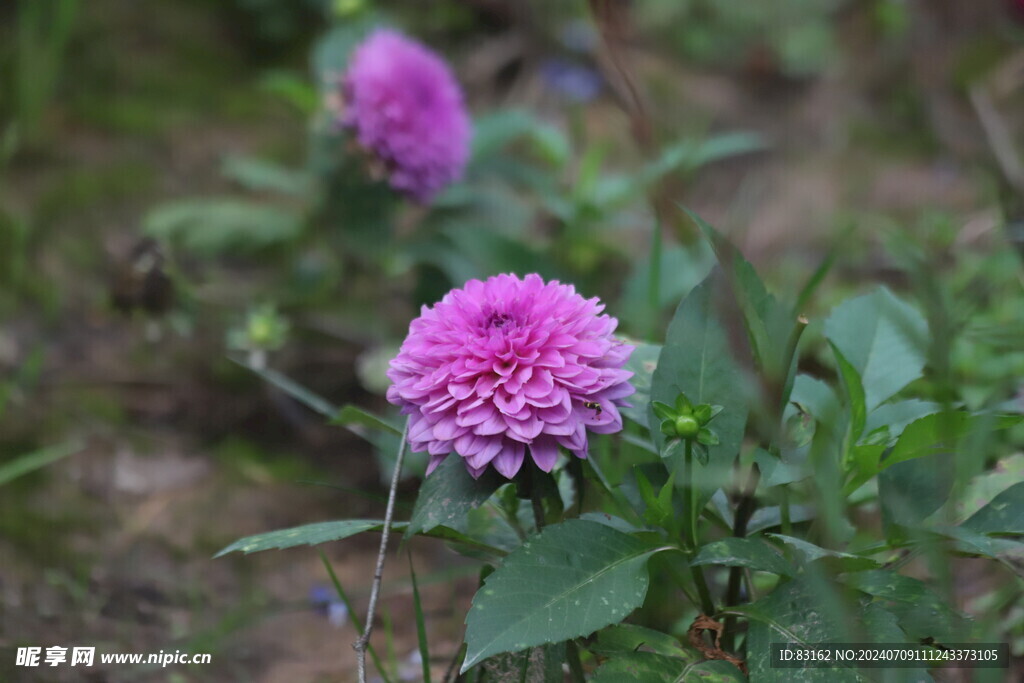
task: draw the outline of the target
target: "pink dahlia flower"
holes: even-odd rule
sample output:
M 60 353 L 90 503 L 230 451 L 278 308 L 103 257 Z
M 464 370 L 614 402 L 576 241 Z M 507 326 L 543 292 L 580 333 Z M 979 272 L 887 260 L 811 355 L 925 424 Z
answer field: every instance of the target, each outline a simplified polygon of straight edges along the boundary
M 409 416 L 408 439 L 413 450 L 430 452 L 428 474 L 452 451 L 463 458 L 470 473 L 478 478 L 489 465 L 509 479 L 521 469 L 527 450 L 540 470 L 551 471 L 561 445 L 581 459 L 587 457 L 587 431 L 610 434 L 623 428 L 618 408 L 634 390 L 628 381 L 633 373 L 623 368 L 634 348 L 612 337 L 618 321 L 601 313 L 604 307 L 597 298 L 585 299 L 570 285 L 544 281 L 537 273 L 521 278 L 508 274 L 491 277 L 487 281 L 471 280 L 462 289 L 454 289 L 432 308 L 423 307 L 387 374 L 393 383 L 386 396 Z
M 468 157 L 471 128 L 461 89 L 445 62 L 428 48 L 394 31 L 379 28 L 355 49 L 342 84 L 344 111 L 340 123 L 352 129 L 360 145 L 369 152 L 383 165 L 391 187 L 420 202 L 427 202 L 443 188 L 461 177 Z

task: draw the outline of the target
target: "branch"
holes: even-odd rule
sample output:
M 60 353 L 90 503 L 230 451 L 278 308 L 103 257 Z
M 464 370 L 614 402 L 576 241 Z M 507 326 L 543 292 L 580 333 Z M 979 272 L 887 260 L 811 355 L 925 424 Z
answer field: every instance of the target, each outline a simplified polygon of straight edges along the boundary
M 398 484 L 407 446 L 408 422 L 402 432 L 401 443 L 396 460 L 389 492 L 379 551 L 371 591 L 365 629 L 362 635 L 353 645 L 357 653 L 358 673 L 359 683 L 366 683 L 366 652 L 372 631 L 376 608 L 379 596 L 386 553 L 393 517 Z

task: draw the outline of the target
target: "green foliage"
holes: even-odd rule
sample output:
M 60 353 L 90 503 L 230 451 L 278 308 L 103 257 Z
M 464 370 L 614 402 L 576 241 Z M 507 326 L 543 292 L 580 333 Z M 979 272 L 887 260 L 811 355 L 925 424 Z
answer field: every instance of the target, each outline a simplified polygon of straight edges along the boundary
M 17 5 L 13 63 L 11 71 L 11 99 L 0 104 L 12 117 L 15 134 L 19 142 L 27 146 L 37 146 L 42 140 L 46 118 L 46 108 L 53 96 L 63 69 L 64 58 L 72 35 L 79 6 L 78 0 L 21 0 Z
M 418 495 L 409 526 L 406 532 L 407 536 L 430 531 L 441 524 L 460 529 L 465 523 L 467 514 L 487 501 L 501 484 L 500 475 L 490 470 L 476 480 L 469 474 L 460 458 L 448 457 L 439 465 L 434 472 L 425 479 Z
M 82 444 L 75 442 L 71 442 L 46 448 L 16 457 L 0 464 L 0 487 L 20 477 L 59 461 L 82 450 Z
M 703 546 L 691 564 L 696 565 L 710 565 L 737 566 L 784 576 L 793 576 L 796 572 L 796 568 L 769 544 L 758 538 L 726 538 Z
M 252 251 L 293 240 L 298 236 L 302 226 L 301 216 L 294 211 L 282 207 L 225 197 L 221 198 L 178 200 L 158 207 L 152 210 L 144 222 L 144 232 L 158 239 L 181 243 L 185 247 L 204 255 L 223 254 L 230 250 Z
M 649 580 L 645 564 L 651 555 L 665 549 L 591 521 L 571 520 L 548 528 L 507 557 L 499 569 L 489 576 L 475 597 L 467 618 L 467 653 L 462 669 L 467 670 L 492 654 L 521 651 L 526 648 L 583 636 L 609 624 L 618 622 L 643 603 Z
M 928 334 L 928 328 L 923 316 L 915 309 L 898 299 L 887 289 L 883 287 L 873 293 L 850 300 L 835 309 L 826 322 L 825 333 L 845 359 L 859 374 L 863 383 L 865 409 L 870 412 L 911 382 L 920 377 L 925 363 Z

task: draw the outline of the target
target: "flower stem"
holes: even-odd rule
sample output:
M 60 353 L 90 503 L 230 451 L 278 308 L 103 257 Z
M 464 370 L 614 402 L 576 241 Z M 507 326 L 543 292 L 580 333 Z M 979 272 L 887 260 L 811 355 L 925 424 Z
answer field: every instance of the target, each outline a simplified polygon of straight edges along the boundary
M 531 486 L 531 500 L 537 532 L 540 533 L 543 529 L 545 525 L 545 513 L 543 501 L 543 495 L 539 486 Z
M 408 421 L 402 432 L 401 442 L 395 464 L 390 487 L 377 562 L 374 574 L 364 632 L 352 646 L 358 654 L 357 664 L 359 683 L 366 683 L 366 664 L 365 657 L 373 627 L 374 617 L 379 596 L 386 553 L 394 512 L 395 503 L 398 485 L 406 451 L 408 432 Z
M 685 490 L 687 494 L 687 510 L 686 515 L 689 525 L 687 531 L 690 536 L 690 546 L 694 549 L 699 548 L 698 527 L 699 516 L 698 507 L 698 496 L 694 486 L 693 447 L 692 439 L 685 439 Z
M 586 678 L 583 670 L 578 648 L 574 640 L 570 640 L 566 642 L 566 656 L 569 667 L 571 679 L 574 683 L 585 683 Z
M 736 510 L 733 529 L 733 536 L 737 538 L 744 538 L 749 521 L 757 507 L 756 492 L 760 479 L 760 471 L 757 465 L 753 464 L 750 469 L 749 477 L 745 489 L 741 491 L 741 497 Z M 734 607 L 739 600 L 743 573 L 741 567 L 731 567 L 725 599 L 725 607 Z M 731 652 L 734 640 L 735 616 L 727 616 L 725 620 L 721 648 Z
M 698 496 L 694 486 L 693 443 L 691 439 L 686 439 L 684 454 L 684 475 L 685 479 L 684 492 L 685 497 L 684 501 L 685 519 L 687 526 L 686 531 L 689 536 L 687 546 L 690 550 L 689 559 L 694 557 L 699 547 L 698 526 L 699 517 L 698 506 Z M 710 617 L 715 614 L 715 609 L 702 567 L 690 565 L 690 570 L 700 598 L 700 606 L 704 614 Z
M 781 487 L 780 513 L 781 515 L 781 530 L 784 535 L 791 536 L 792 532 L 791 516 L 789 490 L 787 484 Z

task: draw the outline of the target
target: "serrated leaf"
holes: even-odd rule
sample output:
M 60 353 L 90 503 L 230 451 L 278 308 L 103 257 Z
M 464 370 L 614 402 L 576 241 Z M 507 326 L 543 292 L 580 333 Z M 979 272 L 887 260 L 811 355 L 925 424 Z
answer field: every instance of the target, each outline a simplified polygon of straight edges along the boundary
M 769 572 L 783 576 L 793 576 L 796 572 L 796 568 L 770 545 L 760 538 L 734 538 L 730 537 L 704 545 L 690 564 L 695 565 L 716 565 L 745 567 L 753 570 Z
M 656 546 L 593 521 L 572 520 L 549 527 L 505 558 L 500 567 L 487 578 L 475 597 L 467 618 L 466 644 L 467 650 L 462 672 L 493 654 L 518 651 L 531 647 L 579 637 L 621 620 L 642 604 L 649 582 L 646 564 L 652 554 L 669 548 Z
M 443 460 L 432 473 L 426 477 L 419 491 L 407 531 L 406 536 L 428 531 L 438 526 L 446 526 L 455 529 L 465 529 L 466 514 L 487 501 L 503 482 L 497 474 L 489 468 L 476 480 L 467 471 L 463 459 L 453 453 Z
M 846 301 L 834 310 L 825 324 L 825 336 L 839 349 L 846 360 L 858 371 L 863 383 L 866 407 L 869 412 L 911 382 L 920 377 L 925 363 L 928 335 L 928 325 L 918 310 L 895 297 L 887 288 L 882 287 L 872 293 Z

